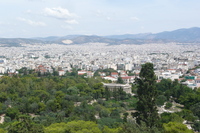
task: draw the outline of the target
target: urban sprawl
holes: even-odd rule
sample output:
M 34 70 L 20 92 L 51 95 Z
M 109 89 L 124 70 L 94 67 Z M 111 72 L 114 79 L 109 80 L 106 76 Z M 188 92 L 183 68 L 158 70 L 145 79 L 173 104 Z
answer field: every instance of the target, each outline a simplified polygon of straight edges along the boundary
M 99 75 L 103 78 L 116 82 L 118 77 L 121 77 L 125 83 L 133 83 L 136 76 L 138 76 L 141 68 L 141 65 L 147 62 L 153 63 L 156 76 L 157 76 L 157 82 L 164 78 L 173 80 L 177 79 L 183 84 L 187 85 L 193 89 L 196 87 L 200 87 L 200 69 L 198 67 L 200 63 L 200 49 L 199 45 L 189 44 L 186 45 L 174 43 L 158 44 L 129 45 L 110 45 L 99 43 L 90 43 L 92 44 L 72 45 L 46 44 L 37 44 L 33 45 L 27 44 L 23 44 L 22 47 L 5 47 L 1 44 L 0 53 L 0 70 L 1 76 L 6 73 L 9 74 L 18 74 L 18 70 L 24 67 L 43 73 L 48 72 L 53 74 L 53 69 L 59 72 L 59 76 L 63 76 L 66 72 L 70 72 L 73 69 L 79 70 L 77 75 L 85 75 L 85 77 L 92 77 L 95 71 L 101 69 L 106 69 L 111 68 L 118 71 L 117 72 L 113 72 L 109 75 L 107 75 L 103 72 L 99 72 Z M 130 77 L 130 72 L 132 74 Z

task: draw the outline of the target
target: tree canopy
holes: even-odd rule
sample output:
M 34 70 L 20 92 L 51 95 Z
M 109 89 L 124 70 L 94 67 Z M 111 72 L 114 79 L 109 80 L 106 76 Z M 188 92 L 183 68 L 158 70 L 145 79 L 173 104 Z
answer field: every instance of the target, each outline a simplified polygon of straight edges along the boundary
M 159 118 L 157 109 L 156 104 L 157 93 L 156 84 L 156 76 L 155 76 L 152 63 L 147 63 L 143 65 L 138 79 L 137 77 L 136 82 L 138 84 L 138 88 L 137 92 L 138 100 L 136 110 L 138 111 L 132 115 L 135 117 L 136 117 L 137 123 L 141 124 L 141 121 L 145 122 L 147 126 L 152 127 L 157 125 L 158 123 Z

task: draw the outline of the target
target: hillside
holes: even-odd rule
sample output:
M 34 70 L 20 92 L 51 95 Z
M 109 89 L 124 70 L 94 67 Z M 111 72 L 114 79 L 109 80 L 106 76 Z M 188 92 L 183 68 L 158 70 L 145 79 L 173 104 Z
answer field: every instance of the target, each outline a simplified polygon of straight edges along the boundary
M 79 44 L 90 43 L 94 43 L 98 42 L 99 43 L 106 43 L 110 45 L 130 44 L 134 44 L 155 43 L 165 43 L 169 42 L 188 43 L 200 43 L 200 28 L 196 27 L 192 28 L 186 29 L 180 29 L 172 31 L 167 31 L 159 33 L 153 34 L 152 33 L 136 34 L 115 35 L 107 36 L 99 36 L 91 35 L 93 36 L 79 35 L 71 35 L 60 37 L 52 36 L 44 38 L 0 38 L 0 45 L 3 46 L 21 46 L 21 44 L 49 44 L 54 43 L 67 45 L 70 44 Z

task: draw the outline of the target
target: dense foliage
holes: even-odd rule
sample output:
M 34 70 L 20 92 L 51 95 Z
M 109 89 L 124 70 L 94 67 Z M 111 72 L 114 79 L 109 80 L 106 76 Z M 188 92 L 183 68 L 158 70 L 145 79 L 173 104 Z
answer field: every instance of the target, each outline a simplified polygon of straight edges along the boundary
M 137 112 L 132 115 L 136 117 L 136 120 L 139 125 L 141 121 L 145 122 L 146 126 L 151 127 L 157 126 L 158 124 L 159 116 L 158 118 L 158 113 L 156 105 L 157 94 L 156 85 L 156 77 L 154 73 L 153 66 L 153 64 L 149 63 L 147 63 L 143 65 L 139 75 L 140 77 L 136 79 L 136 83 L 138 84 L 138 88 L 137 92 L 138 96 L 137 109 L 136 107 Z
M 148 125 L 145 120 L 138 124 L 133 120 L 136 118 L 132 118 L 131 113 L 135 112 L 140 109 L 137 105 L 139 99 L 137 94 L 138 84 L 134 85 L 132 89 L 137 95 L 126 94 L 121 87 L 111 92 L 108 88 L 104 88 L 102 82 L 110 82 L 105 80 L 104 80 L 98 76 L 91 78 L 86 78 L 77 75 L 77 71 L 68 72 L 65 76 L 43 75 L 44 76 L 29 72 L 25 69 L 23 69 L 24 75 L 4 76 L 0 78 L 0 115 L 2 120 L 4 117 L 4 122 L 0 126 L 0 132 L 18 133 L 19 132 L 30 132 L 38 133 L 47 132 L 45 133 L 67 132 L 71 133 L 76 132 L 80 133 L 84 132 L 93 133 L 128 133 L 135 132 L 139 133 L 152 132 L 166 132 L 179 130 L 177 125 L 182 124 L 184 120 L 188 121 L 195 131 L 200 131 L 199 117 L 200 97 L 200 90 L 198 89 L 193 90 L 178 83 L 178 81 L 172 81 L 164 78 L 160 83 L 153 83 L 153 88 L 156 89 L 158 97 L 155 97 L 154 102 L 159 108 L 168 102 L 172 104 L 172 101 L 182 104 L 181 111 L 172 113 L 163 113 L 159 115 L 160 120 L 158 121 L 160 126 Z M 181 130 L 191 131 L 181 125 L 183 127 Z M 144 108 L 144 112 L 149 110 Z M 150 81 L 156 79 L 151 79 L 149 78 Z

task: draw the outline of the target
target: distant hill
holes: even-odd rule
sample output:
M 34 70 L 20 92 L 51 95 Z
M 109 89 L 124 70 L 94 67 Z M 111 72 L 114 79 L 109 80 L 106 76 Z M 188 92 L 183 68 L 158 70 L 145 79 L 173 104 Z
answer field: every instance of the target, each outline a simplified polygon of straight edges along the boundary
M 61 37 L 53 36 L 48 37 L 44 38 L 0 38 L 0 45 L 4 44 L 4 46 L 21 46 L 21 44 L 47 44 L 52 43 L 65 44 L 65 45 L 70 44 L 74 44 L 95 43 L 97 42 L 102 43 L 106 43 L 111 45 L 130 44 L 134 44 L 155 43 L 164 43 L 168 42 L 189 43 L 200 43 L 200 28 L 196 27 L 192 27 L 194 28 L 184 29 L 180 29 L 172 31 L 167 31 L 159 33 L 153 34 L 152 33 L 136 34 L 115 35 L 107 36 L 99 36 L 91 35 L 93 36 L 79 35 L 70 35 Z
M 150 33 L 138 34 L 131 34 L 121 35 L 105 36 L 109 38 L 122 39 L 141 39 L 150 40 L 148 39 L 153 40 L 165 40 L 179 42 L 200 42 L 200 28 L 196 27 L 192 27 L 194 28 L 184 29 L 180 29 L 172 31 L 167 31 L 159 33 L 154 34 Z
M 162 32 L 157 34 L 156 33 L 154 38 L 159 39 L 163 39 L 176 41 L 181 42 L 200 42 L 200 28 L 196 27 L 192 28 L 186 29 L 179 29 L 174 31 Z

